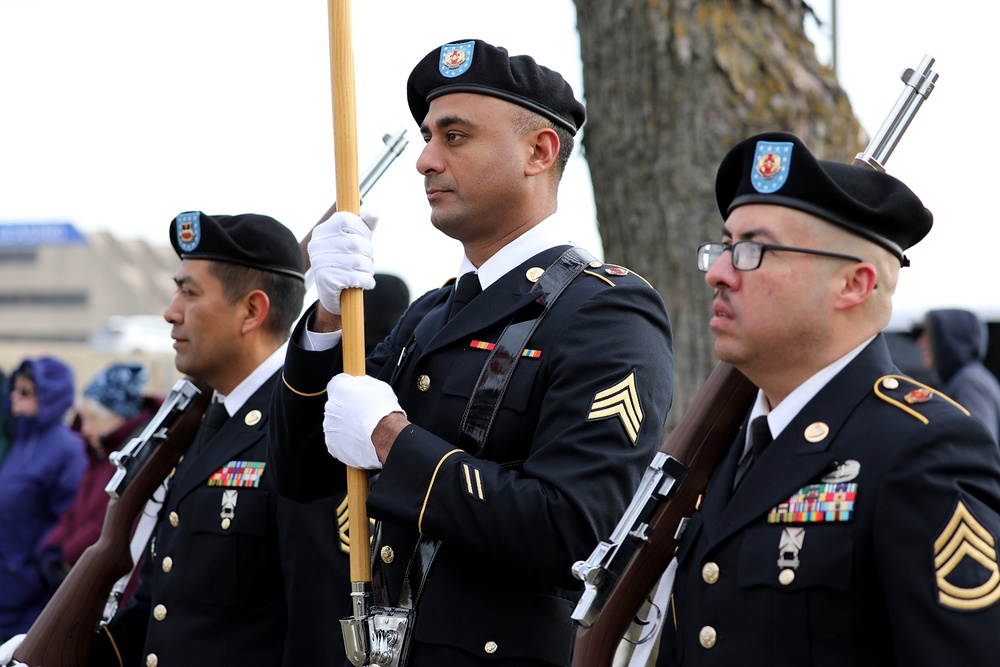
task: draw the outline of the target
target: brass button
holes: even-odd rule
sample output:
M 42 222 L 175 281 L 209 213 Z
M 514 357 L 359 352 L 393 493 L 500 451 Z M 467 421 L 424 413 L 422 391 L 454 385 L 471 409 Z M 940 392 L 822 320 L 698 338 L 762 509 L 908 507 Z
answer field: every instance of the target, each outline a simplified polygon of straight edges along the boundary
M 380 557 L 384 563 L 389 564 L 393 562 L 394 558 L 394 552 L 392 548 L 388 545 L 382 547 L 380 551 Z
M 883 387 L 889 390 L 896 390 L 899 386 L 899 381 L 895 378 L 889 377 L 884 379 L 882 383 Z
M 531 282 L 537 282 L 541 277 L 544 273 L 544 269 L 537 267 L 531 267 L 526 272 L 526 278 Z
M 154 653 L 149 653 L 146 658 L 146 663 L 147 667 L 158 667 L 158 656 Z
M 704 648 L 709 649 L 714 647 L 717 641 L 717 632 L 712 626 L 704 626 L 699 633 L 699 642 Z
M 705 582 L 709 584 L 714 584 L 719 580 L 720 570 L 719 566 L 713 562 L 709 562 L 704 565 L 702 569 L 702 577 Z
M 231 519 L 227 517 L 227 518 L 222 519 L 221 524 L 222 529 L 227 530 L 230 528 L 231 524 Z
M 493 654 L 498 650 L 498 645 L 493 641 L 488 641 L 484 647 L 484 651 L 488 654 Z
M 173 511 L 169 513 L 169 522 L 172 527 L 178 527 L 179 523 L 179 516 L 177 512 Z
M 171 470 L 169 474 L 169 477 L 172 478 L 175 476 L 177 469 L 175 465 Z
M 249 412 L 245 417 L 244 421 L 247 426 L 253 426 L 260 422 L 262 417 L 261 411 L 254 409 Z
M 171 572 L 173 563 L 172 562 L 172 558 L 168 556 L 163 559 L 162 563 L 162 567 L 163 571 L 167 573 Z
M 808 442 L 813 443 L 817 443 L 826 438 L 830 431 L 829 427 L 826 423 L 820 422 L 815 422 L 806 427 L 803 435 Z
M 166 618 L 167 614 L 167 610 L 165 606 L 161 604 L 154 606 L 153 613 L 154 618 L 158 621 L 162 621 Z
M 421 374 L 417 379 L 417 387 L 419 391 L 424 392 L 428 391 L 430 387 L 431 382 L 429 376 L 425 374 Z
M 778 579 L 781 584 L 785 586 L 792 584 L 795 578 L 795 574 L 794 570 L 788 568 L 784 568 L 779 574 Z

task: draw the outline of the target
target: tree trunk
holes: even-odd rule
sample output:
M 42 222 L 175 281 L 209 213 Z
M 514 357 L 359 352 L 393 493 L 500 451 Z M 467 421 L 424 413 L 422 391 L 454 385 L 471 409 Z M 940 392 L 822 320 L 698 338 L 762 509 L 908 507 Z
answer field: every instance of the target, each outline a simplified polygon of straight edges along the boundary
M 624 264 L 648 279 L 664 297 L 673 327 L 675 351 L 674 403 L 667 422 L 667 433 L 676 424 L 717 362 L 709 327 L 711 291 L 695 267 L 695 249 L 702 242 L 720 239 L 723 220 L 715 203 L 714 188 L 716 168 L 728 150 L 741 139 L 761 131 L 782 130 L 798 134 L 820 157 L 848 162 L 866 143 L 848 100 L 831 70 L 820 63 L 804 31 L 805 5 L 797 0 L 576 0 L 588 118 L 581 140 L 592 174 L 599 229 L 608 261 Z

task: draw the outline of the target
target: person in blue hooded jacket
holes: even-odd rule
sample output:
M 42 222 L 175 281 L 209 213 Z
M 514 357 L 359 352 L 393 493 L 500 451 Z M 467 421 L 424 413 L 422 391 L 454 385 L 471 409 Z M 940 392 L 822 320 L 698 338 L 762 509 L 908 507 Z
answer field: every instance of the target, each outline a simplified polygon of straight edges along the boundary
M 987 326 L 972 312 L 959 309 L 939 309 L 929 311 L 925 318 L 924 330 L 918 341 L 924 355 L 924 364 L 936 371 L 941 383 L 940 389 L 986 425 L 996 441 L 1000 442 L 1000 382 L 983 364 L 986 355 L 989 339 Z
M 64 423 L 64 417 L 74 401 L 74 374 L 68 366 L 52 357 L 24 360 L 11 375 L 7 388 L 14 435 L 11 448 L 0 467 L 0 640 L 27 631 L 46 603 L 48 596 L 39 574 L 34 554 L 38 545 L 72 501 L 87 464 L 83 440 Z

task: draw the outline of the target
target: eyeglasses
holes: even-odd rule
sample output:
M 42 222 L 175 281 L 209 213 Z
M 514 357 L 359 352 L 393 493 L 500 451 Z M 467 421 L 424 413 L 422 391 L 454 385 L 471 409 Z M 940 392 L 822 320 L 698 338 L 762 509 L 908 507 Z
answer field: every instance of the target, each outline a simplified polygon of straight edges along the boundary
M 753 241 L 741 241 L 734 244 L 714 242 L 704 243 L 698 247 L 697 256 L 698 269 L 702 272 L 707 272 L 727 250 L 732 251 L 731 260 L 734 268 L 741 271 L 752 271 L 760 267 L 765 250 L 794 252 L 859 262 L 865 261 L 858 257 L 844 254 L 794 247 L 761 243 Z

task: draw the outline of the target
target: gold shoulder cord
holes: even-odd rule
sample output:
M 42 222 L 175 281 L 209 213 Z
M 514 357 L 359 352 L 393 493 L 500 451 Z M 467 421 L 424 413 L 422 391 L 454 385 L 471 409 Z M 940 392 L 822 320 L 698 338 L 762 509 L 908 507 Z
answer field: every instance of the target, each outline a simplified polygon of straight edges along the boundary
M 968 410 L 945 394 L 931 387 L 906 376 L 898 375 L 886 375 L 876 380 L 873 388 L 874 392 L 879 398 L 888 403 L 895 406 L 919 420 L 926 425 L 930 422 L 925 416 L 894 398 L 883 393 L 880 387 L 883 381 L 889 378 L 909 383 L 927 391 L 931 394 L 940 397 L 953 405 L 967 415 L 971 415 Z

